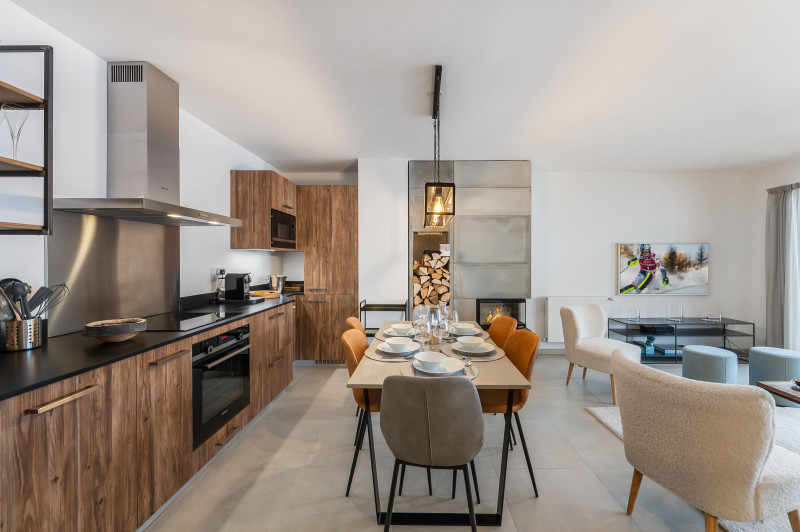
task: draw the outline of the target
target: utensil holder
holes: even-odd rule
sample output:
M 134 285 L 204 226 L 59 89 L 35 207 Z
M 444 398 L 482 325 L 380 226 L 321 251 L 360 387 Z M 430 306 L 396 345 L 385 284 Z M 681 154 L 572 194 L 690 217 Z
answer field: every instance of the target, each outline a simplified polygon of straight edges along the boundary
M 18 320 L 0 321 L 0 351 L 16 351 L 32 349 L 40 347 L 47 337 L 46 326 L 47 320 L 39 318 L 25 320 Z

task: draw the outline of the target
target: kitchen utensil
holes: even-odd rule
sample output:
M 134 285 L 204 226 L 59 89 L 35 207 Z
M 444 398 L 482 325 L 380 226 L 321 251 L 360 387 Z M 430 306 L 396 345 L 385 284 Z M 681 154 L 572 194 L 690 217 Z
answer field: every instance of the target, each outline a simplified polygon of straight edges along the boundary
M 147 320 L 140 318 L 127 318 L 123 319 L 106 320 L 89 323 L 84 326 L 83 336 L 92 337 L 105 342 L 119 342 L 127 340 L 146 330 L 147 326 Z
M 18 279 L 14 278 L 3 278 L 5 279 L 0 279 L 0 289 L 2 289 L 7 292 L 12 284 L 15 282 L 22 282 Z
M 27 320 L 32 318 L 28 303 L 28 296 L 31 292 L 31 287 L 27 283 L 21 282 L 15 282 L 11 285 L 10 290 L 7 294 L 19 307 L 22 318 Z
M 46 336 L 43 323 L 47 321 L 36 318 L 24 320 L 0 321 L 0 351 L 14 351 L 31 349 L 40 347 Z
M 41 286 L 28 301 L 29 308 L 33 312 L 52 295 L 53 291 L 49 287 Z
M 279 292 L 280 294 L 284 289 L 285 281 L 287 277 L 286 275 L 272 275 L 270 278 L 271 289 Z
M 20 320 L 22 319 L 17 310 L 16 307 L 6 293 L 1 287 L 0 289 L 0 305 L 2 305 L 4 312 L 10 315 L 12 320 Z
M 274 298 L 278 298 L 282 295 L 278 292 L 273 290 L 250 290 L 250 297 L 261 297 L 267 299 Z
M 50 286 L 49 289 L 53 292 L 40 306 L 35 317 L 39 317 L 64 301 L 69 295 L 69 289 L 66 284 L 59 284 Z

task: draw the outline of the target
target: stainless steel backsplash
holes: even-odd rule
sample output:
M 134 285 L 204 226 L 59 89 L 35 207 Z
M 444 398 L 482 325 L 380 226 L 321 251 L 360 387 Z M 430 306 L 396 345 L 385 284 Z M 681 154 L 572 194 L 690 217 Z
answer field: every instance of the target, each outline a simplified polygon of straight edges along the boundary
M 49 336 L 56 336 L 82 330 L 86 323 L 99 320 L 132 317 L 142 317 L 177 310 L 179 293 L 180 253 L 179 228 L 175 227 L 55 211 L 53 220 L 54 232 L 47 240 L 48 284 L 66 283 L 71 291 L 66 301 L 50 312 L 48 326 Z

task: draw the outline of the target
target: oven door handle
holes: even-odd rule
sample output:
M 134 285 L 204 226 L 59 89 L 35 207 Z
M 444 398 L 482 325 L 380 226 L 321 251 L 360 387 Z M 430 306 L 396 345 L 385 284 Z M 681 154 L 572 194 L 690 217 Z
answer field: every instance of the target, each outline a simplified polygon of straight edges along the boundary
M 211 363 L 204 366 L 203 367 L 204 370 L 208 370 L 235 356 L 251 348 L 251 344 L 246 344 L 248 345 L 242 347 Z

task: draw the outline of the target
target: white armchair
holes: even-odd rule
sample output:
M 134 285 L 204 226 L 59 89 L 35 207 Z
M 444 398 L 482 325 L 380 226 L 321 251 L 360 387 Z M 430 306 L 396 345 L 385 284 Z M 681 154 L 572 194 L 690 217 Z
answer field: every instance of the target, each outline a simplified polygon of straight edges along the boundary
M 611 367 L 611 354 L 615 349 L 619 349 L 630 359 L 640 363 L 641 349 L 637 346 L 605 337 L 607 326 L 606 314 L 602 306 L 595 304 L 584 304 L 562 307 L 560 311 L 565 342 L 566 359 L 570 362 L 566 384 L 569 385 L 571 375 L 575 365 L 583 366 L 583 377 L 585 378 L 587 368 L 609 374 L 611 383 L 612 401 L 616 405 L 616 398 L 613 373 Z
M 788 513 L 793 532 L 800 532 L 800 456 L 775 444 L 774 400 L 766 390 L 750 386 L 702 382 L 675 376 L 631 361 L 618 350 L 612 356 L 612 367 L 616 376 L 626 458 L 634 468 L 627 513 L 632 513 L 643 474 L 705 513 L 706 531 L 716 531 L 718 517 L 738 522 L 762 520 L 781 513 Z

